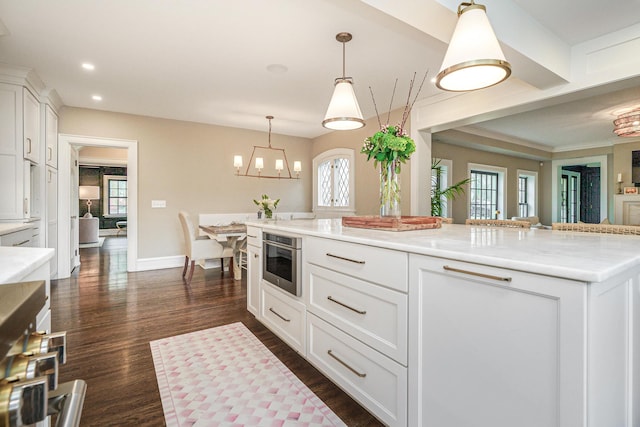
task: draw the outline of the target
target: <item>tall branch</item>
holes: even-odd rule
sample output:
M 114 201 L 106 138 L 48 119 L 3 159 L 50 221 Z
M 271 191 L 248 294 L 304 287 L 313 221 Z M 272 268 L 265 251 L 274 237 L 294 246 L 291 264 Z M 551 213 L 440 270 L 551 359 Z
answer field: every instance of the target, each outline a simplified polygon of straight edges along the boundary
M 392 107 L 393 100 L 394 98 L 397 85 L 398 79 L 396 78 L 389 106 L 387 120 L 387 126 L 389 125 L 390 115 Z
M 379 114 L 378 111 L 375 99 L 371 86 L 369 86 L 370 91 L 372 98 L 377 119 L 378 120 L 379 128 L 383 128 L 382 127 Z

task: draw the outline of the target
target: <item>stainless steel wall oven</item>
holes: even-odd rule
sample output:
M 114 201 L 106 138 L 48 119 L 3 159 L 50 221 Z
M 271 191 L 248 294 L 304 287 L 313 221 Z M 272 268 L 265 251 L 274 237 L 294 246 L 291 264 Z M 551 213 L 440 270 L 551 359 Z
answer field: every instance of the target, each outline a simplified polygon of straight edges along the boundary
M 284 290 L 296 296 L 301 296 L 301 238 L 267 232 L 263 232 L 263 279 L 271 284 Z

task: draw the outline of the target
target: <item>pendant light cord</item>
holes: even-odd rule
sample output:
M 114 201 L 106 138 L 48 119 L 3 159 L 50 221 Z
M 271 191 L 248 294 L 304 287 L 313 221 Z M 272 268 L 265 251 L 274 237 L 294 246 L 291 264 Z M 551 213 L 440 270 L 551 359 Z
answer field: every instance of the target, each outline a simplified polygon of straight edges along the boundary
M 346 77 L 346 67 L 345 62 L 346 64 L 346 53 L 345 55 L 346 49 L 346 42 L 344 41 L 342 41 L 343 49 L 343 79 L 347 78 Z

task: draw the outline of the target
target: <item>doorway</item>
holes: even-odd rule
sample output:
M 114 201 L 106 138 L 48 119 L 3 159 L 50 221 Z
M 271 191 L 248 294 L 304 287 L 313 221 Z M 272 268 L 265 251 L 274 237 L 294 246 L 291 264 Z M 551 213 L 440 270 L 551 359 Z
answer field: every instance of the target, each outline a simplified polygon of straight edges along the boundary
M 83 146 L 122 148 L 127 149 L 128 200 L 127 239 L 127 271 L 137 271 L 137 183 L 138 179 L 137 164 L 137 141 L 94 137 L 79 136 L 59 134 L 59 169 L 60 173 L 58 188 L 59 192 L 58 217 L 60 219 L 58 233 L 58 251 L 60 255 L 59 260 L 66 260 L 58 264 L 58 278 L 66 278 L 70 276 L 72 268 L 67 260 L 75 255 L 78 248 L 76 244 L 77 239 L 71 238 L 72 227 L 77 231 L 77 213 L 72 212 L 71 206 L 78 206 L 77 197 L 72 200 L 72 170 L 77 170 L 78 166 L 72 159 L 72 152 L 76 147 Z
M 595 157 L 557 160 L 552 161 L 552 179 L 554 183 L 552 191 L 552 214 L 553 222 L 564 222 L 575 223 L 579 221 L 587 223 L 600 223 L 602 219 L 607 217 L 607 156 L 599 156 Z

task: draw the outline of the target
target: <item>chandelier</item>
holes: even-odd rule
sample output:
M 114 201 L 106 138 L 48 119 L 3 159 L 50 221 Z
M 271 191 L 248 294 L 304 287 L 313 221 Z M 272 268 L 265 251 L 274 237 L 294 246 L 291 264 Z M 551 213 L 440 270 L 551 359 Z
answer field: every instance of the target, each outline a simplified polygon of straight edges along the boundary
M 241 174 L 239 169 L 243 167 L 243 159 L 241 155 L 234 155 L 234 166 L 236 169 L 236 176 L 242 176 L 262 178 L 287 179 L 298 179 L 301 171 L 301 161 L 294 161 L 294 168 L 295 176 L 292 175 L 284 148 L 280 148 L 272 147 L 271 142 L 271 121 L 274 117 L 269 115 L 265 117 L 269 121 L 268 146 L 258 146 L 254 145 L 252 153 L 248 163 L 245 173 Z M 262 174 L 265 163 L 265 157 L 275 161 L 275 170 L 277 174 Z M 248 173 L 252 164 L 254 164 L 256 171 L 255 173 Z M 261 153 L 262 157 L 256 157 L 256 152 Z M 286 165 L 286 172 L 283 171 Z
M 631 137 L 640 136 L 640 108 L 637 108 L 622 114 L 618 115 L 617 119 L 613 121 L 614 125 L 614 132 L 617 136 L 624 137 Z

